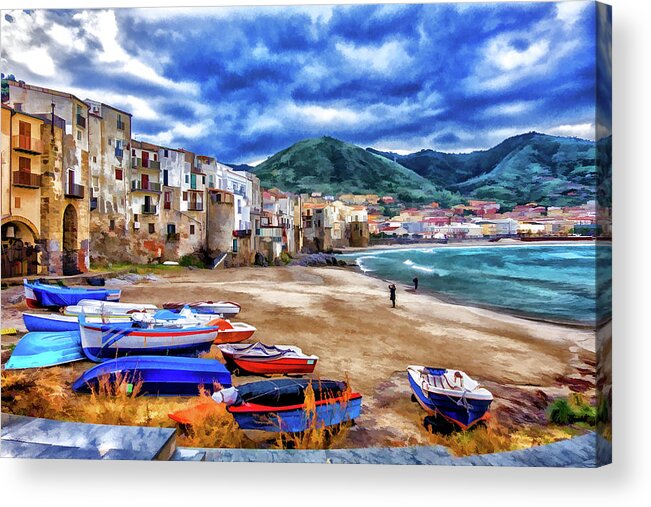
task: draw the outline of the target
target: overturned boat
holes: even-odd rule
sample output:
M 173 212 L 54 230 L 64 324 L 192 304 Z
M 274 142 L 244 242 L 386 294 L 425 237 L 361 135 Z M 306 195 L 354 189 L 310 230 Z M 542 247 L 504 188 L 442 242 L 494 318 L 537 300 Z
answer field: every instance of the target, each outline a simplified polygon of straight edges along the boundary
M 230 344 L 218 345 L 228 367 L 233 371 L 255 374 L 308 374 L 313 372 L 319 358 L 314 355 L 306 355 L 299 347 L 283 345 L 267 345 L 257 342 L 253 344 Z
M 108 359 L 126 355 L 195 355 L 199 353 L 209 351 L 219 332 L 219 327 L 194 323 L 160 322 L 131 320 L 131 322 L 106 324 L 88 322 L 85 315 L 81 314 L 78 318 L 81 337 L 81 342 L 84 352 L 89 359 L 100 362 L 104 359 Z
M 321 428 L 333 426 L 349 421 L 354 421 L 361 413 L 362 396 L 358 393 L 351 392 L 345 382 L 329 380 L 293 379 L 279 379 L 248 383 L 237 387 L 218 391 L 213 394 L 213 400 L 227 403 L 227 409 L 233 416 L 241 429 L 275 432 L 301 432 L 311 428 Z M 314 402 L 306 403 L 306 389 L 311 385 L 314 395 Z
M 71 332 L 31 332 L 24 335 L 16 345 L 9 360 L 5 365 L 5 369 L 22 369 L 54 366 L 86 359 L 82 348 L 79 330 Z
M 428 414 L 441 416 L 465 431 L 480 421 L 487 419 L 489 415 L 488 411 L 494 395 L 462 371 L 411 365 L 407 369 L 409 382 L 415 398 Z
M 77 304 L 80 300 L 87 299 L 106 301 L 119 301 L 121 294 L 120 289 L 104 289 L 76 287 L 68 287 L 63 285 L 45 284 L 38 281 L 33 282 L 29 282 L 25 279 L 23 283 L 26 303 L 29 308 L 59 308 Z
M 212 394 L 215 386 L 228 387 L 232 386 L 231 375 L 221 362 L 216 360 L 208 359 L 160 356 L 130 356 L 109 360 L 94 366 L 82 374 L 73 384 L 73 388 L 76 392 L 87 393 L 97 389 L 101 380 L 106 379 L 112 383 L 119 379 L 125 384 L 127 390 L 133 390 L 134 386 L 138 385 L 138 394 L 158 396 L 198 396 L 201 387 Z

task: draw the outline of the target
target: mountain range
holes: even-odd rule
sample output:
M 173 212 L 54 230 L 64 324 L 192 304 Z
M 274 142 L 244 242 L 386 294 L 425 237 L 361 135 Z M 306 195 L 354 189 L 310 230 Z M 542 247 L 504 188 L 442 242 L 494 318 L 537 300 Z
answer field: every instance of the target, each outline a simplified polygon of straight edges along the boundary
M 567 206 L 581 204 L 596 197 L 597 176 L 606 183 L 611 170 L 610 137 L 596 143 L 583 139 L 553 136 L 532 132 L 509 138 L 496 146 L 487 150 L 468 153 L 446 153 L 427 149 L 407 155 L 381 151 L 371 148 L 367 149 L 329 137 L 303 140 L 276 154 L 252 169 L 264 187 L 276 187 L 298 193 L 318 191 L 331 194 L 350 193 L 370 193 L 393 196 L 410 203 L 437 201 L 446 207 L 470 199 L 494 200 L 508 208 L 518 204 L 533 202 L 548 206 Z M 599 202 L 610 200 L 610 186 L 599 185 Z

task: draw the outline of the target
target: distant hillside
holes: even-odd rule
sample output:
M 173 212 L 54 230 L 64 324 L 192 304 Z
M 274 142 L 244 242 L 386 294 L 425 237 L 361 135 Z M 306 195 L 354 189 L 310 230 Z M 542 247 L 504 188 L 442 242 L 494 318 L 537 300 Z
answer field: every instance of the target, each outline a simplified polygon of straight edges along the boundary
M 438 186 L 460 193 L 465 197 L 498 201 L 506 206 L 535 202 L 545 205 L 565 206 L 579 204 L 595 198 L 596 170 L 596 157 L 595 143 L 582 139 L 551 136 L 532 132 L 507 139 L 491 149 L 464 154 L 451 154 L 427 150 L 407 155 L 381 152 L 368 147 L 369 152 L 382 156 L 412 170 Z M 604 171 L 610 170 L 604 166 Z
M 447 206 L 461 202 L 462 198 L 458 194 L 442 189 L 406 167 L 354 145 L 329 137 L 303 140 L 276 154 L 253 169 L 264 187 L 276 187 L 298 193 L 318 191 L 329 194 L 350 193 L 371 193 L 395 196 L 404 201 L 411 202 L 437 201 Z

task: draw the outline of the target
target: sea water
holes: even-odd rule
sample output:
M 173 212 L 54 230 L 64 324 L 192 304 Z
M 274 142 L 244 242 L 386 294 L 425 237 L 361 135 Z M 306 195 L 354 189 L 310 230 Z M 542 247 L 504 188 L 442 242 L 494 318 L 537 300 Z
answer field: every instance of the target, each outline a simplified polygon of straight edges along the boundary
M 455 302 L 504 310 L 529 317 L 585 324 L 590 324 L 610 318 L 611 294 L 611 247 L 604 246 L 568 244 L 562 245 L 457 246 L 426 248 L 375 250 L 337 256 L 349 261 L 353 258 L 361 269 L 370 275 L 410 285 L 414 276 L 419 278 L 419 290 L 432 291 Z

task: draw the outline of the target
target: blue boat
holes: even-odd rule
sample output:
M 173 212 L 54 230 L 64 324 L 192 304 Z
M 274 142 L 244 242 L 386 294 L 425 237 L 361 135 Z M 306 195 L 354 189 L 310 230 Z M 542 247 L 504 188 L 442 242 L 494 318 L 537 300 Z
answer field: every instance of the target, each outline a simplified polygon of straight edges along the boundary
M 25 334 L 17 344 L 5 366 L 6 369 L 21 369 L 45 367 L 58 365 L 86 359 L 81 346 L 81 340 L 79 331 L 61 333 L 51 332 L 32 332 Z
M 89 359 L 98 362 L 119 356 L 132 355 L 188 355 L 193 356 L 199 353 L 209 351 L 219 332 L 219 327 L 189 323 L 183 323 L 177 324 L 173 322 L 151 324 L 140 322 L 111 323 L 107 324 L 92 322 L 82 313 L 78 318 L 83 351 Z
M 87 299 L 109 301 L 119 301 L 121 295 L 121 291 L 117 289 L 113 290 L 109 289 L 94 289 L 79 287 L 69 287 L 58 285 L 44 284 L 38 281 L 30 283 L 25 278 L 24 283 L 24 290 L 26 303 L 29 308 L 58 308 L 77 304 L 80 300 Z
M 346 383 L 330 380 L 290 379 L 280 379 L 248 383 L 237 387 L 238 396 L 236 402 L 226 408 L 232 414 L 241 429 L 258 430 L 273 432 L 301 432 L 312 427 L 322 428 L 337 425 L 348 421 L 352 421 L 361 414 L 362 394 L 349 392 Z M 306 410 L 305 391 L 310 383 L 314 391 L 315 399 L 315 411 Z
M 463 430 L 467 430 L 480 421 L 489 418 L 488 410 L 493 400 L 493 395 L 462 371 L 411 365 L 407 368 L 410 385 L 416 400 L 425 410 L 429 415 L 439 415 Z
M 82 374 L 73 384 L 73 389 L 80 393 L 88 393 L 97 388 L 100 379 L 107 377 L 112 383 L 119 376 L 133 387 L 136 383 L 143 382 L 138 394 L 158 396 L 195 396 L 199 394 L 199 385 L 211 393 L 214 389 L 214 382 L 226 388 L 232 385 L 231 375 L 221 362 L 216 360 L 208 359 L 161 356 L 130 356 L 109 360 L 94 366 Z

